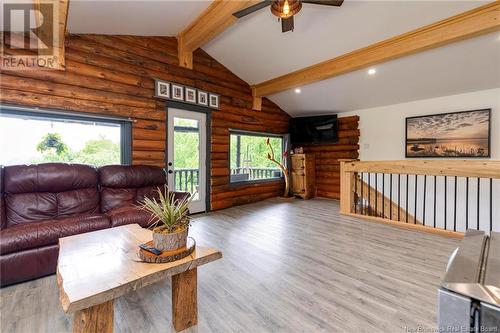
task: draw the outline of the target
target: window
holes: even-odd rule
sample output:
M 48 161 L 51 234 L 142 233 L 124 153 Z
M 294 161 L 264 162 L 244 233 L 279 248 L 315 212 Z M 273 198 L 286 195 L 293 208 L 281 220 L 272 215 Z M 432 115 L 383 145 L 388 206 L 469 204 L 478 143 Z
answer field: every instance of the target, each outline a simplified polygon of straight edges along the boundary
M 282 173 L 278 166 L 266 157 L 270 151 L 266 143 L 268 137 L 274 151 L 275 159 L 281 162 L 283 157 L 284 145 L 284 137 L 262 133 L 252 133 L 248 132 L 230 131 L 230 166 L 231 182 L 257 181 L 261 180 L 276 179 L 282 177 Z
M 16 109 L 2 108 L 0 112 L 0 165 L 30 164 L 50 162 L 83 163 L 98 166 L 113 164 L 129 164 L 131 159 L 131 124 L 127 121 L 83 116 L 78 115 L 20 111 Z

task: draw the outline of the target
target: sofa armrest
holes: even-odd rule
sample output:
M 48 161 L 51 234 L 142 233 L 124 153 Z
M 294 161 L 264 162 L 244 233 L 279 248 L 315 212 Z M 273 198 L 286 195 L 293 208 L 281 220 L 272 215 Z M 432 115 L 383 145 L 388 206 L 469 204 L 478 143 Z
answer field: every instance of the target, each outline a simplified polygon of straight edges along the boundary
M 4 184 L 4 167 L 0 165 L 0 230 L 1 230 L 7 227 L 6 216 L 5 209 L 5 205 Z
M 173 191 L 175 192 L 170 192 L 173 194 L 174 200 L 178 201 L 183 200 L 185 199 L 183 198 L 188 198 L 192 195 L 188 192 L 187 192 Z

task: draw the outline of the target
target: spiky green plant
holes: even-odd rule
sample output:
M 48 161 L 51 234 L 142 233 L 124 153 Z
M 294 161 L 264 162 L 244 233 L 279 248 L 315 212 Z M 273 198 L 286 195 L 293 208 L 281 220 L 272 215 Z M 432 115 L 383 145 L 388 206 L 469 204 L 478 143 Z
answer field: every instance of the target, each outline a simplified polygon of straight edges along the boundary
M 157 231 L 163 231 L 167 233 L 172 233 L 189 226 L 190 222 L 188 207 L 194 196 L 185 196 L 181 199 L 176 199 L 173 192 L 169 192 L 168 187 L 164 187 L 164 192 L 157 188 L 158 198 L 145 198 L 140 206 L 144 210 L 149 212 L 152 216 L 149 222 L 152 229 L 158 228 Z

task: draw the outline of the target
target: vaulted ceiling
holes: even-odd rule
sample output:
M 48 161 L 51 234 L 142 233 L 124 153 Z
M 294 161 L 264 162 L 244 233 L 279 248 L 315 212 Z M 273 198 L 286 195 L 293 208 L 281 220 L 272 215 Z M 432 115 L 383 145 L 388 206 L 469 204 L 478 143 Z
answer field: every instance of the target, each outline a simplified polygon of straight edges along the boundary
M 267 8 L 241 19 L 202 48 L 212 56 L 250 84 L 255 84 L 317 63 L 477 7 L 487 3 L 483 1 L 364 1 L 346 0 L 341 8 L 306 5 L 295 18 L 295 31 L 281 34 L 280 24 Z M 377 65 L 375 75 L 368 75 L 364 69 L 301 87 L 302 93 L 296 94 L 292 89 L 268 97 L 292 115 L 337 112 L 490 88 L 500 86 L 500 33 L 496 32 Z M 71 0 L 67 29 L 73 33 L 89 33 L 175 36 L 209 6 L 210 1 L 93 1 Z

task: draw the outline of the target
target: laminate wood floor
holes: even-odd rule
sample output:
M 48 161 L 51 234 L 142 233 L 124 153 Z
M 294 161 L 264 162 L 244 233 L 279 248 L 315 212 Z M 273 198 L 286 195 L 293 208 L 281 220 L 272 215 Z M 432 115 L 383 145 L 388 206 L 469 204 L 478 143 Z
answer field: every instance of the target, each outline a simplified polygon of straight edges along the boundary
M 458 244 L 457 240 L 395 228 L 339 215 L 339 204 L 335 201 L 320 199 L 288 202 L 272 199 L 266 201 L 202 215 L 195 217 L 190 233 L 202 245 L 220 248 L 224 254 L 223 259 L 202 267 L 198 271 L 199 325 L 184 332 L 405 332 L 407 328 L 432 328 L 436 326 L 436 289 L 449 255 Z M 59 294 L 55 276 L 48 277 L 1 289 L 1 332 L 71 332 L 72 316 L 64 314 L 59 303 Z M 170 281 L 164 281 L 115 300 L 115 332 L 174 332 L 171 322 L 171 302 Z

